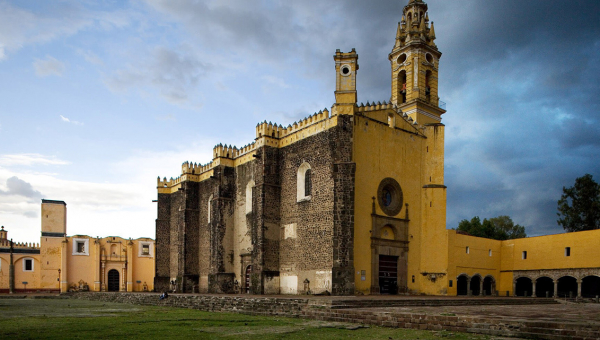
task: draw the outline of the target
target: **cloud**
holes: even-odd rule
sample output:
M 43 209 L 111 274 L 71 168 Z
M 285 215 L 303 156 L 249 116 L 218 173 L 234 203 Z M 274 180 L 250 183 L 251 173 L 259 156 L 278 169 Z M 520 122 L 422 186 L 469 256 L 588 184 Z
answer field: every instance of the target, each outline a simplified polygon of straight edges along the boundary
M 62 121 L 67 123 L 71 123 L 75 125 L 83 125 L 85 124 L 77 121 L 71 120 L 69 118 L 62 116 L 64 115 L 59 115 Z
M 38 191 L 33 188 L 31 184 L 14 176 L 7 179 L 6 183 L 7 191 L 0 190 L 0 196 L 21 196 L 30 199 L 42 199 L 42 194 Z
M 54 156 L 47 156 L 39 154 L 33 153 L 27 153 L 23 154 L 16 154 L 0 155 L 0 167 L 15 166 L 21 166 L 44 165 L 66 165 L 71 163 L 59 159 Z
M 50 56 L 47 56 L 45 60 L 36 59 L 33 63 L 36 75 L 40 77 L 46 77 L 51 75 L 62 76 L 65 70 L 65 64 Z
M 176 50 L 163 47 L 159 47 L 152 50 L 147 58 L 131 65 L 126 69 L 119 70 L 105 80 L 105 84 L 114 92 L 126 92 L 131 89 L 140 88 L 149 88 L 157 90 L 164 99 L 173 104 L 188 104 L 191 100 L 190 95 L 196 88 L 199 82 L 206 73 L 211 68 L 199 59 L 191 49 L 184 46 Z
M 104 64 L 103 60 L 90 50 L 77 49 L 77 53 L 82 56 L 85 60 L 92 64 L 96 65 L 103 66 Z

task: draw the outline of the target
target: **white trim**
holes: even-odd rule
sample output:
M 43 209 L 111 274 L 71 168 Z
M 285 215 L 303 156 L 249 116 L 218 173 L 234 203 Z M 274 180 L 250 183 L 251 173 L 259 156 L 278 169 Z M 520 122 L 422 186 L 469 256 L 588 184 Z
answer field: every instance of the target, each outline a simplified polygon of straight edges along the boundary
M 89 239 L 85 238 L 72 238 L 72 242 L 73 246 L 72 251 L 72 255 L 77 256 L 89 256 Z M 78 252 L 78 243 L 80 243 L 83 242 L 84 244 L 84 251 L 82 252 Z
M 340 67 L 340 75 L 345 77 L 349 76 L 353 74 L 352 67 L 348 64 L 342 64 Z M 346 66 L 347 67 L 349 71 L 348 74 L 344 74 L 343 71 L 343 70 Z
M 253 188 L 255 184 L 254 180 L 252 180 L 247 183 L 245 194 L 245 208 L 246 214 L 252 212 L 252 198 Z
M 31 258 L 27 257 L 22 259 L 23 263 L 22 268 L 23 268 L 23 272 L 33 272 L 35 271 L 34 260 L 35 259 Z M 25 266 L 26 261 L 31 261 L 31 270 L 26 270 L 26 264 Z

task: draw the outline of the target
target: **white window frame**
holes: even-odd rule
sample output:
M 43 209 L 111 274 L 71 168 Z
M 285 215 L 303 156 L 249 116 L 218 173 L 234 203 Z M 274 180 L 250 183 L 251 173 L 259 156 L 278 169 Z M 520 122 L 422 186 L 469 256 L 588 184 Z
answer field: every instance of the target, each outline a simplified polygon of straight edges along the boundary
M 245 198 L 245 208 L 246 214 L 252 212 L 252 198 L 253 188 L 255 184 L 254 180 L 250 180 L 252 181 L 249 181 L 246 187 Z
M 26 257 L 28 258 L 22 258 L 23 264 L 23 272 L 34 272 L 35 270 L 35 262 L 33 258 Z M 26 261 L 31 261 L 31 270 L 27 270 L 26 267 Z
M 211 195 L 208 200 L 207 205 L 207 219 L 208 223 L 211 223 L 211 208 L 213 197 L 213 195 Z
M 305 191 L 305 176 L 308 169 L 312 171 L 310 164 L 305 162 L 298 168 L 297 177 L 297 202 L 307 201 L 311 199 L 311 195 L 306 196 Z M 313 182 L 313 175 L 311 171 L 311 183 Z M 311 184 L 312 188 L 312 183 Z
M 73 246 L 72 251 L 72 255 L 77 256 L 89 256 L 89 239 L 85 238 L 73 238 L 72 240 Z M 78 252 L 77 245 L 80 241 L 84 243 L 84 252 Z
M 153 242 L 149 241 L 139 241 L 138 247 L 139 249 L 138 253 L 138 257 L 153 257 L 154 253 L 153 246 Z M 146 244 L 149 248 L 149 252 L 148 254 L 144 254 L 143 251 L 143 246 L 145 246 Z

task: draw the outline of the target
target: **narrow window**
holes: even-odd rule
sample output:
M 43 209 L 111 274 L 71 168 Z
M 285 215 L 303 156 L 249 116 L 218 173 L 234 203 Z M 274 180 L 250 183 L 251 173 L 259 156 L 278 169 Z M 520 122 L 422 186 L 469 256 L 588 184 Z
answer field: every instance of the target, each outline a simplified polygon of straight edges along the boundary
M 453 286 L 453 280 L 449 280 L 449 287 L 452 288 Z
M 150 251 L 150 246 L 148 244 L 144 244 L 143 246 L 142 244 L 142 255 L 149 255 Z
M 250 181 L 249 181 L 246 187 L 245 198 L 245 206 L 246 214 L 252 212 L 252 197 L 253 187 L 255 186 L 255 182 L 252 180 Z
M 571 249 L 570 247 L 566 247 L 565 250 L 565 256 L 569 257 L 571 254 Z
M 307 169 L 305 175 L 305 196 L 310 196 L 311 194 L 312 183 L 311 178 L 311 169 Z
M 523 251 L 522 254 L 522 258 L 523 260 L 527 259 L 527 251 Z
M 466 254 L 469 254 L 470 252 L 470 250 L 468 246 L 466 248 Z
M 406 71 L 402 70 L 399 74 L 398 76 L 399 96 L 399 101 L 400 103 L 404 103 L 406 102 L 407 88 L 407 84 L 406 86 L 407 80 Z
M 209 224 L 211 221 L 211 208 L 213 197 L 213 195 L 211 195 L 208 200 L 207 207 L 207 218 Z
M 489 257 L 493 256 L 492 255 L 492 251 L 490 248 L 489 253 Z

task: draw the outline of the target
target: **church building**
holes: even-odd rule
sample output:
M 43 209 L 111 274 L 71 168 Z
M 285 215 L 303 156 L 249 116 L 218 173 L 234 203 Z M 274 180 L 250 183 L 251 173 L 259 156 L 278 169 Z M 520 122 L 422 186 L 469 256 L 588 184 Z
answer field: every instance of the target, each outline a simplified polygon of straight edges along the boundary
M 436 34 L 428 15 L 428 5 L 421 0 L 410 0 L 403 10 L 394 40 L 390 38 L 390 99 L 363 104 L 357 102 L 358 53 L 353 49 L 349 52 L 336 51 L 333 57 L 336 83 L 334 104 L 288 127 L 265 121 L 256 126 L 256 139 L 242 148 L 220 144 L 214 147 L 212 161 L 206 165 L 184 162 L 178 178 L 157 178 L 158 210 L 156 225 L 156 263 L 155 286 L 158 291 L 174 288 L 180 292 L 274 294 L 323 294 L 346 295 L 379 294 L 478 295 L 515 294 L 534 295 L 539 280 L 545 280 L 543 291 L 586 293 L 600 292 L 600 250 L 594 243 L 600 242 L 600 231 L 505 241 L 488 240 L 459 234 L 446 228 L 446 187 L 444 183 L 444 147 L 445 127 L 441 120 L 446 106 L 438 97 L 438 72 L 442 55 L 435 44 Z M 562 257 L 563 248 L 569 250 L 569 257 Z

